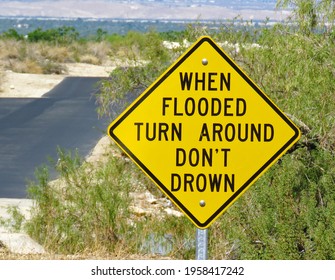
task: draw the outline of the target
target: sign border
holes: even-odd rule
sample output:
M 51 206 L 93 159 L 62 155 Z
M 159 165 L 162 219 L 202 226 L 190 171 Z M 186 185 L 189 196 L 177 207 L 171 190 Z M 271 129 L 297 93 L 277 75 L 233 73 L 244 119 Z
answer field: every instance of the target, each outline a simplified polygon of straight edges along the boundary
M 295 125 L 270 99 L 239 67 L 209 36 L 203 36 L 171 66 L 149 87 L 120 115 L 108 128 L 108 132 L 110 136 L 120 147 L 127 154 L 132 158 L 135 162 L 154 182 L 168 197 L 172 199 L 175 204 L 193 221 L 196 226 L 202 229 L 209 227 L 214 220 L 229 207 L 230 204 L 246 191 L 251 184 L 263 173 L 287 150 L 300 138 L 300 130 Z M 294 134 L 284 146 L 280 149 L 248 180 L 209 218 L 202 224 L 163 184 L 123 143 L 114 133 L 113 130 L 126 118 L 161 84 L 190 56 L 205 42 L 209 43 L 219 54 L 254 90 L 293 130 Z

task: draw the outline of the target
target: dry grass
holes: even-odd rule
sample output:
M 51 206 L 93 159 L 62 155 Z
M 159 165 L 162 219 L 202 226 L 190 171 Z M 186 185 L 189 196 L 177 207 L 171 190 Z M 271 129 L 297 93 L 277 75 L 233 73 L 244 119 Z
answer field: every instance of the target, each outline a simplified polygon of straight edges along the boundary
M 0 65 L 1 69 L 8 70 L 19 73 L 44 74 L 62 74 L 67 71 L 61 67 L 65 63 L 70 63 L 79 62 L 97 65 L 104 65 L 109 59 L 110 45 L 106 42 L 74 42 L 68 46 L 52 44 L 47 42 L 30 43 L 25 41 L 18 41 L 6 39 L 2 39 L 0 42 Z
M 72 58 L 68 48 L 64 46 L 52 46 L 48 44 L 43 43 L 39 43 L 41 44 L 38 44 L 40 56 L 44 58 L 52 61 L 55 62 L 63 63 L 68 62 L 74 62 Z
M 101 65 L 101 60 L 99 60 L 99 58 L 90 54 L 85 54 L 87 55 L 83 55 L 80 60 L 81 63 L 84 63 L 96 65 Z
M 160 255 L 140 254 L 131 254 L 129 253 L 121 247 L 117 249 L 112 253 L 97 249 L 95 252 L 90 252 L 77 254 L 67 255 L 49 253 L 43 254 L 21 254 L 13 253 L 9 251 L 3 246 L 0 241 L 0 260 L 166 260 L 172 258 L 165 257 Z
M 24 73 L 41 74 L 44 72 L 42 66 L 36 61 L 28 58 L 26 59 L 22 60 L 24 61 L 19 60 L 14 63 L 11 63 L 10 67 L 13 72 L 20 73 Z
M 89 42 L 88 45 L 88 49 L 89 53 L 97 58 L 101 61 L 102 61 L 108 57 L 110 53 L 110 49 L 111 47 L 109 43 L 105 42 Z
M 0 260 L 166 260 L 171 258 L 164 257 L 159 255 L 149 255 L 131 254 L 127 254 L 120 252 L 120 254 L 113 254 L 102 252 L 97 252 L 93 254 L 66 255 L 50 254 L 14 254 L 7 251 L 0 251 Z
M 19 56 L 19 47 L 21 44 L 20 42 L 13 40 L 0 40 L 0 58 L 2 61 L 6 59 L 17 59 Z
M 3 92 L 3 86 L 4 72 L 0 70 L 0 92 Z

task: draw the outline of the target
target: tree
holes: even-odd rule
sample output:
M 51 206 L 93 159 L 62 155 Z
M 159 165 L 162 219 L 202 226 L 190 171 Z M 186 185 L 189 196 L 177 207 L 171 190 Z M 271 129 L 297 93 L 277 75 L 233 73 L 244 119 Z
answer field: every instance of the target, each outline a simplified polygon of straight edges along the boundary
M 18 33 L 16 29 L 10 28 L 12 29 L 10 29 L 2 34 L 2 36 L 3 38 L 19 40 L 23 40 L 24 36 Z
M 277 0 L 277 8 L 282 8 L 293 7 L 293 18 L 297 23 L 299 27 L 299 30 L 306 34 L 309 34 L 314 31 L 316 27 L 326 27 L 326 31 L 331 32 L 334 26 L 335 14 L 335 0 Z
M 64 44 L 67 44 L 78 40 L 79 36 L 79 34 L 75 28 L 67 26 L 63 26 L 56 29 L 51 29 L 45 30 L 45 31 L 40 28 L 38 28 L 32 32 L 28 33 L 28 40 L 31 42 L 45 41 Z
M 106 37 L 107 35 L 107 31 L 105 31 L 100 28 L 98 28 L 96 32 L 96 41 L 99 42 L 103 41 Z
M 59 43 L 70 43 L 79 39 L 79 33 L 74 27 L 68 26 L 63 26 L 56 29 L 56 33 L 55 38 Z
M 97 96 L 97 99 L 99 106 L 98 110 L 100 115 L 112 116 L 114 113 L 111 106 L 117 104 L 119 108 L 125 105 L 123 102 L 128 93 L 139 94 L 153 82 L 171 63 L 172 56 L 169 50 L 168 50 L 163 46 L 162 41 L 158 33 L 154 31 L 151 31 L 146 33 L 129 32 L 124 39 L 124 46 L 123 44 L 118 47 L 120 49 L 112 51 L 115 55 L 117 60 L 122 61 L 120 67 L 113 71 L 110 78 L 102 81 L 101 85 L 100 92 Z M 122 57 L 118 54 L 122 52 L 123 53 Z M 129 67 L 124 67 L 125 63 Z

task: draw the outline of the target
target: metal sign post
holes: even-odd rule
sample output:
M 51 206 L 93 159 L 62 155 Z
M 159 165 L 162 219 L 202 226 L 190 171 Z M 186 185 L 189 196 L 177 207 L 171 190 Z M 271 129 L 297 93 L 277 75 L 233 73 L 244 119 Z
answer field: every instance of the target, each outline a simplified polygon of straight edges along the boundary
M 197 228 L 196 233 L 196 260 L 207 260 L 208 256 L 208 229 L 201 229 Z

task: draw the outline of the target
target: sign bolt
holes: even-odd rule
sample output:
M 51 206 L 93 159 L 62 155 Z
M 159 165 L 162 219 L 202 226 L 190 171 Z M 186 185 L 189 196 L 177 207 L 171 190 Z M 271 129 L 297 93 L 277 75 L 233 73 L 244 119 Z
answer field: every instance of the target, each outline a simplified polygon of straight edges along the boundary
M 202 59 L 202 63 L 205 67 L 208 63 L 208 60 L 205 58 Z
M 201 200 L 199 203 L 200 206 L 203 207 L 207 204 L 206 203 L 204 200 Z

